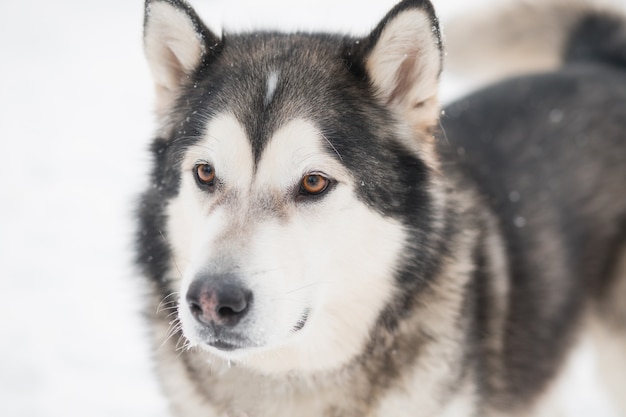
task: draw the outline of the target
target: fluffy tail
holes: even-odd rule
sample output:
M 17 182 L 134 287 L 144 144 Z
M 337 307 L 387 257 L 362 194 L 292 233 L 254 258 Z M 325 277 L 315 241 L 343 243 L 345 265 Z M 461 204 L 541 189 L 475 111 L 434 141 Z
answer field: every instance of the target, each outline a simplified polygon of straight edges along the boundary
M 467 17 L 457 18 L 447 22 L 445 28 L 448 69 L 455 73 L 473 77 L 480 83 L 492 82 L 510 76 L 555 69 L 570 62 L 601 62 L 626 68 L 626 11 L 623 6 L 587 2 L 580 0 L 520 0 Z

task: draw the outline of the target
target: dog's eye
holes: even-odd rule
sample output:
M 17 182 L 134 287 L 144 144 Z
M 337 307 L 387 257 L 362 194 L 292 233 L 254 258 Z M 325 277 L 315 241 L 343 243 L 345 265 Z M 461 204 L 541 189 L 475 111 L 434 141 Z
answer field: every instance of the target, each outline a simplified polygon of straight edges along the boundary
M 215 180 L 216 176 L 214 168 L 211 165 L 203 163 L 204 164 L 197 164 L 194 168 L 194 172 L 196 180 L 198 184 L 205 187 L 214 185 Z
M 320 174 L 309 174 L 304 176 L 301 182 L 300 187 L 300 194 L 305 195 L 319 195 L 325 192 L 328 188 L 330 184 L 330 180 L 324 176 Z

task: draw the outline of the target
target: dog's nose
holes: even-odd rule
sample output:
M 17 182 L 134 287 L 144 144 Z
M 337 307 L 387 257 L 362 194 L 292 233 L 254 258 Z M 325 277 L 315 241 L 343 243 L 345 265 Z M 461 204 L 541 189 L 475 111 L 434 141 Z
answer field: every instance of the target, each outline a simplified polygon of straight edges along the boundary
M 197 321 L 206 325 L 231 327 L 236 325 L 249 311 L 252 300 L 252 292 L 246 288 L 235 278 L 229 275 L 222 275 L 218 276 L 204 276 L 198 277 L 193 281 L 188 290 L 186 296 L 187 302 L 192 314 Z

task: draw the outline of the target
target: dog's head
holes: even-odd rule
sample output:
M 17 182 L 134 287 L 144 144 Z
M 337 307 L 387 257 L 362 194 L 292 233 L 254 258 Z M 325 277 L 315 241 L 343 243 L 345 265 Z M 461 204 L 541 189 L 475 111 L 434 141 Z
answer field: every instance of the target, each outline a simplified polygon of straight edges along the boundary
M 178 293 L 178 315 L 189 346 L 199 346 L 220 357 L 240 361 L 263 372 L 336 368 L 358 355 L 392 299 L 398 295 L 398 282 L 419 278 L 409 276 L 406 265 L 419 263 L 420 245 L 428 247 L 428 224 L 433 222 L 432 181 L 436 167 L 430 131 L 438 119 L 437 86 L 441 65 L 441 50 L 438 27 L 431 4 L 424 0 L 406 0 L 396 6 L 369 36 L 360 39 L 327 35 L 259 33 L 217 36 L 208 30 L 191 8 L 180 0 L 154 0 L 146 2 L 145 49 L 157 87 L 157 114 L 161 120 L 160 137 L 155 143 L 154 186 L 147 192 L 143 202 L 142 259 L 166 295 Z

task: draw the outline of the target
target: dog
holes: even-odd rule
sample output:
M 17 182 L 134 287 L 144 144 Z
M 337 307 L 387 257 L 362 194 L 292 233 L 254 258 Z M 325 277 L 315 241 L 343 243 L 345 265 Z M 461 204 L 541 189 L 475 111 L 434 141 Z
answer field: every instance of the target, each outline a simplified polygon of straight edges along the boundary
M 593 339 L 605 367 L 613 379 L 616 402 L 626 374 L 626 151 L 626 22 L 620 15 L 582 6 L 565 25 L 555 12 L 551 30 L 561 38 L 549 52 L 559 64 L 547 71 L 499 82 L 446 107 L 442 117 L 437 92 L 445 55 L 436 13 L 429 0 L 403 0 L 393 8 L 367 37 L 324 34 L 261 32 L 215 35 L 183 0 L 147 0 L 144 27 L 145 52 L 155 82 L 158 131 L 152 145 L 153 167 L 138 209 L 137 258 L 150 291 L 148 314 L 160 379 L 174 415 L 192 417 L 554 416 L 563 411 L 556 401 L 574 353 L 585 341 Z M 610 396 L 610 385 L 600 391 Z

